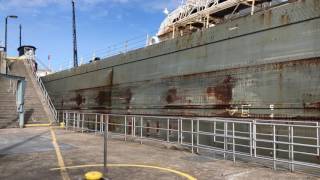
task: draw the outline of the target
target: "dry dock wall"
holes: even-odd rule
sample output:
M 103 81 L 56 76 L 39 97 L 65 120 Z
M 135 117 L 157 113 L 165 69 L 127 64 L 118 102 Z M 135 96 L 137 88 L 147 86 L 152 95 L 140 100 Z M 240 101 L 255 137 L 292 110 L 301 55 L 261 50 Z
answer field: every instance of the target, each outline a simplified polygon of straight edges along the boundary
M 240 117 L 275 118 L 320 119 L 320 0 L 310 0 L 308 1 L 300 1 L 259 12 L 252 16 L 246 16 L 206 30 L 119 55 L 100 61 L 50 75 L 43 78 L 44 83 L 58 110 L 78 110 L 98 112 L 108 112 L 126 114 L 143 114 L 166 115 Z

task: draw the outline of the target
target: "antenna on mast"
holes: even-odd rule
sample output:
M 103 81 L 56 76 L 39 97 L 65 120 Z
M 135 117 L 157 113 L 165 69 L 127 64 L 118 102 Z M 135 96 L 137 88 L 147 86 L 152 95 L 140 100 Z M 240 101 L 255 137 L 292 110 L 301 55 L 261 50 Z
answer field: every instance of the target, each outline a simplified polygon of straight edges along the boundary
M 72 0 L 72 9 L 73 15 L 72 13 L 73 17 L 73 65 L 74 67 L 78 67 L 78 60 L 77 45 L 77 41 L 76 26 L 76 21 L 75 8 L 75 4 L 74 0 Z

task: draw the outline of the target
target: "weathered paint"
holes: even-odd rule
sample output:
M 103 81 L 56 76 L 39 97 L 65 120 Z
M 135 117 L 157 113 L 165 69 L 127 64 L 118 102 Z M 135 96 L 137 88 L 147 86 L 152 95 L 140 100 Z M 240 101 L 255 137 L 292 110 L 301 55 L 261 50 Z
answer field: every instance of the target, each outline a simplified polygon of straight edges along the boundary
M 204 31 L 167 41 L 151 46 L 109 58 L 104 61 L 89 64 L 73 69 L 56 73 L 43 78 L 45 85 L 57 108 L 61 110 L 66 109 L 71 109 L 128 114 L 143 114 L 166 115 L 240 117 L 271 118 L 320 119 L 320 62 L 320 11 L 319 0 L 301 1 L 261 12 L 251 16 L 246 16 Z M 228 29 L 235 26 L 239 27 L 232 32 Z

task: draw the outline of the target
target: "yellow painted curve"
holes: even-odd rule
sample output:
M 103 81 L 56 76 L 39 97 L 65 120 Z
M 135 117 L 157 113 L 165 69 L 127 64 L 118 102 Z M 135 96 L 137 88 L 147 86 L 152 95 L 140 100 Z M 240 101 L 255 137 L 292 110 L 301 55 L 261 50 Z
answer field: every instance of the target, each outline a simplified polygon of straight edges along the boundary
M 106 166 L 111 167 L 133 167 L 144 168 L 155 169 L 164 171 L 173 173 L 179 175 L 179 176 L 187 178 L 189 180 L 197 180 L 196 178 L 186 173 L 172 169 L 168 168 L 161 167 L 148 165 L 132 164 L 109 164 Z M 67 169 L 77 169 L 81 168 L 96 167 L 101 167 L 104 165 L 102 164 L 88 164 L 90 165 L 84 165 L 72 166 L 64 167 L 54 168 L 50 169 L 53 171 L 57 170 L 61 170 L 62 168 Z

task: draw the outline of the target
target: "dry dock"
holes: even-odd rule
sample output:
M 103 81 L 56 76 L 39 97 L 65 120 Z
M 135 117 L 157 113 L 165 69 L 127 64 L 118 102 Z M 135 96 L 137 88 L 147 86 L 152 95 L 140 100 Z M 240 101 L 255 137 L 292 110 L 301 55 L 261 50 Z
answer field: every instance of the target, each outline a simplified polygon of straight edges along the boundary
M 4 129 L 0 130 L 0 179 L 22 179 L 26 180 L 31 179 L 82 179 L 85 172 L 92 170 L 97 170 L 102 171 L 103 155 L 103 139 L 100 135 L 76 133 L 54 128 L 52 133 L 48 127 L 33 127 L 35 128 L 17 129 Z M 145 142 L 144 144 L 129 141 L 125 142 L 116 138 L 111 138 L 108 144 L 108 156 L 109 170 L 108 177 L 113 180 L 134 179 L 159 179 L 163 180 L 180 179 L 190 179 L 194 178 L 199 180 L 212 179 L 290 179 L 316 179 L 302 174 L 291 173 L 286 171 L 276 171 L 251 164 L 238 162 L 234 165 L 232 161 L 219 160 L 190 153 L 185 151 L 168 148 L 170 146 L 158 143 Z M 55 149 L 54 142 L 57 142 L 59 146 Z

